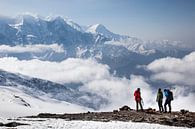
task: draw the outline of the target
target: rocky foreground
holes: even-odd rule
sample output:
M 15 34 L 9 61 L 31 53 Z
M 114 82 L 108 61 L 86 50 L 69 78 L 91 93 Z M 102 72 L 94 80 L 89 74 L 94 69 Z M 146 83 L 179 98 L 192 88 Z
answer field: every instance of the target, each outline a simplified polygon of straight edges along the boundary
M 158 112 L 153 109 L 147 109 L 142 112 L 141 111 L 136 112 L 135 110 L 131 110 L 128 106 L 124 106 L 118 110 L 114 110 L 113 112 L 89 112 L 85 113 L 69 114 L 58 114 L 42 113 L 36 116 L 30 116 L 27 118 L 54 118 L 63 119 L 67 121 L 75 120 L 92 121 L 101 121 L 105 122 L 114 121 L 122 121 L 129 122 L 127 121 L 138 122 L 142 122 L 166 125 L 173 126 L 184 127 L 188 127 L 190 128 L 195 127 L 195 112 L 191 112 L 184 110 L 179 111 L 181 112 L 163 113 Z

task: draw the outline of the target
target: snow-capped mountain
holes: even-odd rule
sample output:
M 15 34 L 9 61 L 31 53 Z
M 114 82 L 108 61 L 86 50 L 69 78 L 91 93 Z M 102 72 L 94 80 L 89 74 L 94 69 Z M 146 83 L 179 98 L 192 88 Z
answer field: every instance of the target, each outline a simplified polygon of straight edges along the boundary
M 108 38 L 109 40 L 110 41 L 106 41 L 105 44 L 118 46 L 122 46 L 128 49 L 129 51 L 142 54 L 151 54 L 155 52 L 156 51 L 151 48 L 153 47 L 150 47 L 146 48 L 145 45 L 144 45 L 142 40 L 137 38 L 123 35 L 116 34 L 110 31 L 104 26 L 101 24 L 94 24 L 96 25 L 92 25 L 87 28 L 86 32 L 88 32 L 96 35 L 99 34 L 100 34 Z
M 88 26 L 87 30 L 85 31 L 93 34 L 100 34 L 106 37 L 106 38 L 110 38 L 108 39 L 118 41 L 123 40 L 129 38 L 129 36 L 127 36 L 116 34 L 108 30 L 104 25 L 100 24 L 94 24 L 96 25 L 92 25 Z
M 84 46 L 88 46 L 96 44 L 103 44 L 108 41 L 110 45 L 120 45 L 127 48 L 129 51 L 136 52 L 141 54 L 145 53 L 144 51 L 154 52 L 155 49 L 161 50 L 162 46 L 165 49 L 168 44 L 168 46 L 172 45 L 172 47 L 179 48 L 178 45 L 173 42 L 168 41 L 164 42 L 161 42 L 160 48 L 156 45 L 152 45 L 157 41 L 142 41 L 141 39 L 124 35 L 116 34 L 107 29 L 103 24 L 97 24 L 83 27 L 78 24 L 67 18 L 64 18 L 60 16 L 52 17 L 48 17 L 44 18 L 40 16 L 25 14 L 18 16 L 14 18 L 10 18 L 0 17 L 0 44 L 7 44 L 12 46 L 18 44 L 48 44 L 55 43 L 62 44 L 66 47 L 76 47 L 80 45 Z M 159 42 L 156 43 L 159 44 Z
M 57 17 L 48 19 L 29 15 L 21 15 L 9 20 L 9 22 L 5 22 L 5 19 L 0 26 L 0 43 L 3 44 L 15 45 L 18 44 L 35 44 L 42 43 L 46 44 L 57 43 L 62 44 L 67 47 L 76 45 L 81 44 L 91 44 L 95 42 L 95 38 L 92 34 L 88 33 L 85 33 L 81 31 L 81 27 L 75 23 L 69 20 L 65 20 L 65 19 L 61 17 Z
M 15 74 L 0 70 L 0 86 L 9 87 L 22 91 L 25 94 L 27 94 L 40 100 L 43 100 L 43 98 L 47 98 L 49 100 L 54 100 L 58 101 L 65 102 L 86 107 L 93 109 L 99 109 L 101 105 L 107 104 L 107 100 L 98 95 L 83 91 L 79 91 L 78 87 L 82 87 L 82 84 L 72 84 L 74 83 L 68 84 L 64 84 L 64 85 L 45 80 L 40 79 L 36 78 L 33 78 L 19 74 Z M 30 106 L 31 104 L 23 101 L 23 105 Z M 92 101 L 95 100 L 97 101 Z
M 27 44 L 28 45 L 44 44 L 45 45 L 57 44 L 63 47 L 64 51 L 65 52 L 57 53 L 51 50 L 47 51 L 42 51 L 41 53 L 31 52 L 33 51 L 25 52 L 14 52 L 10 53 L 6 51 L 0 51 L 0 57 L 11 56 L 17 57 L 20 59 L 37 59 L 53 61 L 61 61 L 70 57 L 77 58 L 93 58 L 97 59 L 101 63 L 107 64 L 111 67 L 111 71 L 117 71 L 117 73 L 121 73 L 123 77 L 123 75 L 128 75 L 133 71 L 129 70 L 129 66 L 135 71 L 136 66 L 146 64 L 158 58 L 169 56 L 182 57 L 192 51 L 192 49 L 188 49 L 181 45 L 179 45 L 183 43 L 167 41 L 144 41 L 138 38 L 113 33 L 109 30 L 102 24 L 97 24 L 83 27 L 69 19 L 58 16 L 56 17 L 49 17 L 43 18 L 43 17 L 26 14 L 20 15 L 14 18 L 0 18 L 0 45 L 7 45 L 10 47 L 16 47 L 17 44 L 25 48 Z M 122 71 L 126 73 L 120 72 Z M 124 62 L 126 63 L 119 63 Z
M 88 32 L 96 35 L 99 34 L 109 39 L 109 40 L 104 43 L 106 44 L 118 46 L 122 46 L 126 48 L 131 52 L 134 52 L 139 54 L 148 55 L 153 54 L 157 51 L 160 51 L 164 53 L 171 52 L 172 50 L 172 53 L 176 52 L 179 50 L 184 50 L 185 47 L 184 46 L 183 47 L 181 42 L 174 41 L 172 42 L 167 40 L 159 41 L 144 41 L 138 38 L 124 35 L 116 34 L 108 30 L 104 25 L 100 24 L 94 24 L 96 25 L 91 25 L 87 27 L 86 32 Z

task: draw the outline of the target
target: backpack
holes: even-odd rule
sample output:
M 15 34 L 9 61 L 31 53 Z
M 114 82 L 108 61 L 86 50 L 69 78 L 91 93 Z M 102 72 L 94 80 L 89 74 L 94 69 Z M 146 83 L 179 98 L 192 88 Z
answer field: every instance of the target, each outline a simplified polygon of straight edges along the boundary
M 162 92 L 158 92 L 157 96 L 156 101 L 162 101 L 163 97 L 163 93 Z
M 170 90 L 169 92 L 169 97 L 172 102 L 173 99 L 173 94 Z

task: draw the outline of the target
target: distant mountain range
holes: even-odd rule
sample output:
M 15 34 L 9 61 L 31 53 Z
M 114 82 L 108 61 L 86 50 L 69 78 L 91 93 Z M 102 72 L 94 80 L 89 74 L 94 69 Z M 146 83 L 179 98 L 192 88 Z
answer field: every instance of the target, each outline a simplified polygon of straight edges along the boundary
M 10 56 L 14 56 L 20 59 L 30 59 L 37 58 L 42 60 L 59 61 L 63 60 L 70 57 L 83 58 L 93 58 L 97 59 L 101 63 L 108 64 L 111 69 L 111 73 L 115 71 L 117 75 L 129 77 L 130 73 L 140 73 L 136 68 L 137 65 L 147 64 L 152 61 L 159 58 L 169 56 L 178 57 L 182 57 L 194 50 L 186 47 L 180 42 L 176 41 L 172 42 L 167 40 L 161 41 L 144 41 L 138 38 L 124 35 L 116 34 L 108 30 L 105 26 L 101 24 L 97 24 L 88 26 L 81 26 L 71 20 L 59 16 L 57 17 L 49 17 L 43 18 L 39 16 L 35 16 L 24 14 L 25 15 L 20 15 L 14 18 L 10 18 L 0 17 L 0 45 L 8 45 L 12 47 L 19 45 L 27 45 L 42 44 L 46 45 L 57 44 L 62 45 L 64 51 L 59 53 L 49 50 L 37 53 L 35 52 L 24 52 L 18 53 L 4 51 L 0 51 L 0 57 Z
M 35 16 L 27 14 L 23 14 L 25 15 L 20 15 L 14 18 L 10 18 L 0 17 L 0 57 L 16 57 L 21 60 L 26 59 L 24 60 L 36 59 L 52 61 L 61 61 L 70 57 L 75 58 L 95 58 L 98 62 L 109 65 L 111 73 L 115 73 L 116 75 L 121 77 L 126 76 L 128 79 L 131 74 L 147 75 L 148 73 L 144 71 L 137 68 L 138 65 L 144 65 L 148 64 L 156 59 L 166 57 L 168 56 L 180 58 L 193 51 L 193 49 L 187 48 L 183 43 L 176 41 L 172 42 L 167 40 L 161 41 L 144 41 L 138 38 L 124 35 L 116 34 L 107 29 L 104 25 L 98 24 L 87 26 L 81 26 L 69 19 L 58 16 L 56 17 L 48 17 L 44 18 L 39 16 Z M 22 47 L 25 51 L 16 51 L 18 47 Z M 39 51 L 34 51 L 33 52 L 34 48 L 39 48 Z M 54 50 L 53 47 L 54 47 L 61 50 Z M 29 47 L 32 50 L 28 51 Z

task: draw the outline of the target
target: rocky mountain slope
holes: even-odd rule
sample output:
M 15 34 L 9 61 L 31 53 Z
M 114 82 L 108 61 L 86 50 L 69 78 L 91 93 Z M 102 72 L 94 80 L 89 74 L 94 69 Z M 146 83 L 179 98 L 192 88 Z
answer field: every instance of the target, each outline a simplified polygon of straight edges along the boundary
M 141 122 L 148 123 L 152 124 L 152 123 L 165 125 L 183 127 L 187 127 L 191 128 L 195 127 L 195 114 L 194 112 L 190 112 L 183 110 L 180 111 L 182 112 L 163 113 L 156 112 L 154 109 L 147 109 L 143 112 L 137 112 L 133 110 L 126 110 L 129 108 L 122 108 L 118 111 L 119 110 L 115 110 L 112 112 L 91 112 L 75 114 L 56 114 L 42 113 L 36 116 L 30 116 L 27 118 L 44 118 L 63 119 L 67 121 L 75 120 L 90 121 L 100 121 L 104 122 L 115 121 L 121 121 L 130 122 L 128 121 L 137 122 Z
M 98 109 L 101 104 L 106 104 L 107 100 L 98 95 L 83 91 L 79 91 L 78 87 L 82 85 L 83 84 L 64 84 L 64 85 L 45 80 L 34 78 L 29 77 L 18 74 L 15 74 L 0 70 L 0 85 L 2 90 L 6 88 L 9 92 L 9 87 L 14 89 L 19 90 L 23 93 L 28 95 L 39 100 L 48 100 L 54 100 L 62 102 L 66 102 L 77 105 L 94 109 Z M 10 89 L 12 92 L 8 94 L 13 94 L 12 98 L 17 101 L 21 104 L 30 108 L 31 103 L 23 100 L 17 93 Z M 92 101 L 95 100 L 97 101 Z

